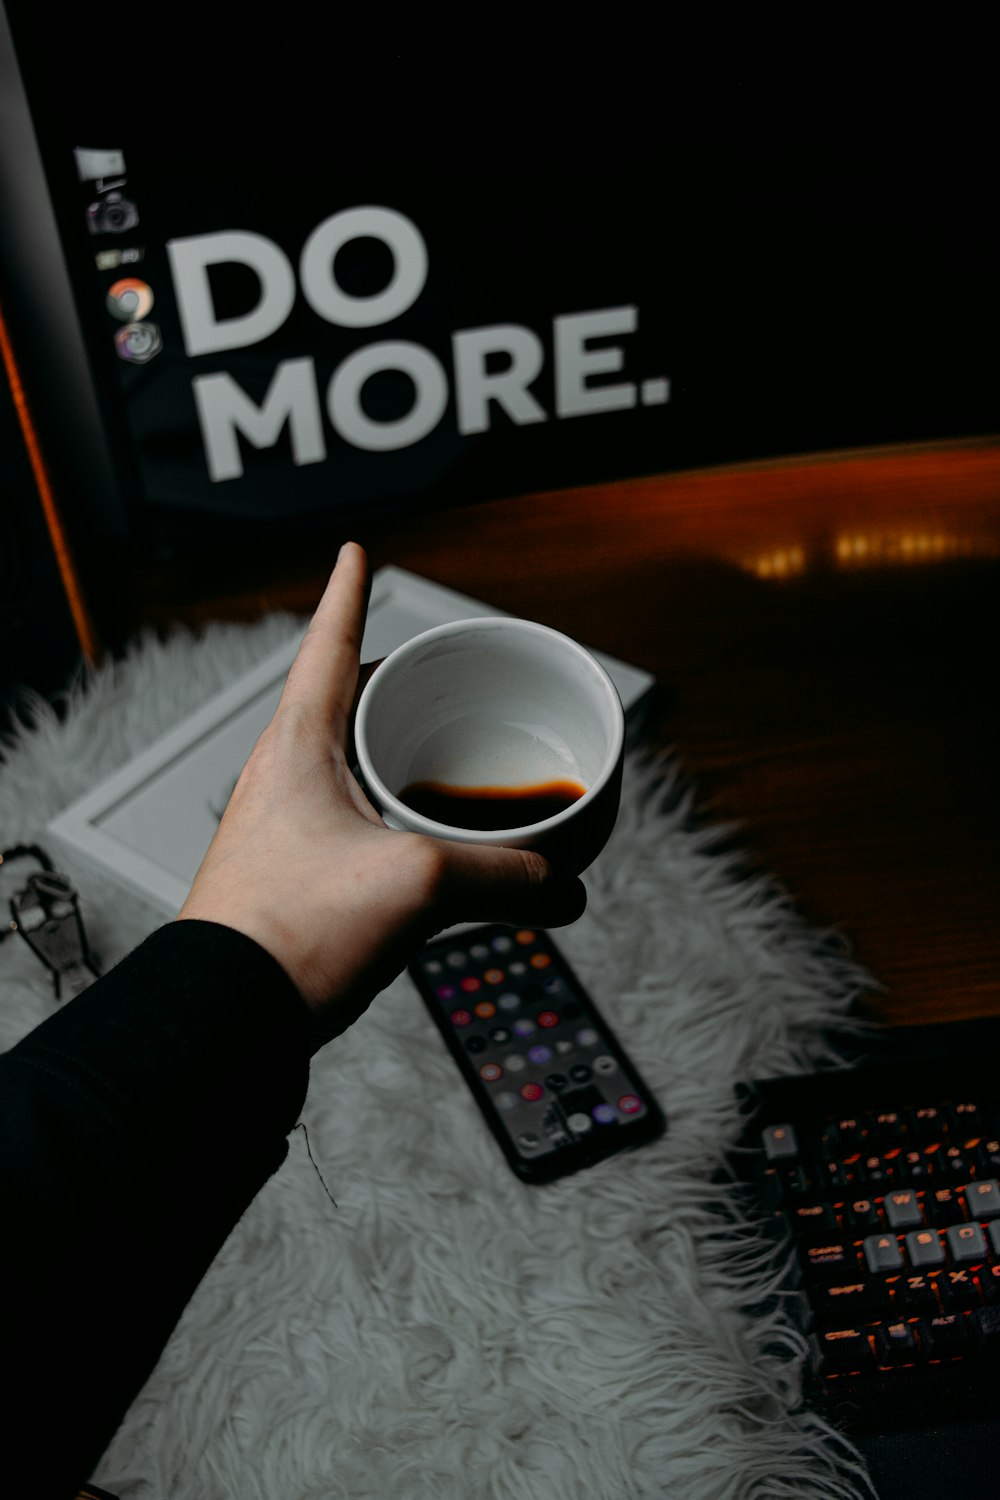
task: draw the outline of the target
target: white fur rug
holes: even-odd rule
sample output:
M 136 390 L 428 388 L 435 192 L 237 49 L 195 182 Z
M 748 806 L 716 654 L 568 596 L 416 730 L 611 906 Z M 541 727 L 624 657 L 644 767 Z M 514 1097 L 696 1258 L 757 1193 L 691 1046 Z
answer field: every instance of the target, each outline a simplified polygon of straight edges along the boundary
M 767 1288 L 771 1272 L 752 1234 L 719 1212 L 710 1175 L 738 1130 L 732 1083 L 804 1068 L 822 1060 L 820 1031 L 844 1017 L 867 976 L 796 917 L 776 886 L 743 876 L 717 833 L 694 830 L 689 800 L 672 794 L 670 765 L 630 757 L 615 838 L 588 874 L 589 912 L 557 937 L 665 1108 L 670 1124 L 664 1140 L 549 1187 L 523 1186 L 504 1164 L 407 978 L 399 979 L 352 1030 L 315 1058 L 304 1116 L 313 1153 L 339 1206 L 330 1203 L 296 1130 L 287 1162 L 250 1208 L 205 1280 L 94 1479 L 124 1497 L 163 1500 L 634 1500 L 652 1496 L 678 1500 L 842 1500 L 868 1492 L 851 1447 L 795 1405 L 801 1343 L 780 1318 L 750 1320 L 741 1309 Z M 0 771 L 1 842 L 45 841 L 46 820 L 281 642 L 299 622 L 276 616 L 254 627 L 225 626 L 137 642 L 125 660 L 88 675 L 67 696 L 62 720 L 43 704 L 8 744 Z M 78 883 L 92 944 L 108 966 L 163 920 L 100 874 L 57 856 Z M 9 1046 L 53 1006 L 46 976 L 23 944 L 12 940 L 0 949 L 0 1046 Z

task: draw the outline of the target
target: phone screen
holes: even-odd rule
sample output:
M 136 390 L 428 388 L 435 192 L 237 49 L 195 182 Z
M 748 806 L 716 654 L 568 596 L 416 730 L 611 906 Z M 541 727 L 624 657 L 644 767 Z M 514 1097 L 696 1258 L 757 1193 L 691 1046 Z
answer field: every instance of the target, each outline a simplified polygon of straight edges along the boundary
M 409 969 L 435 1022 L 508 1162 L 525 1181 L 547 1181 L 658 1137 L 666 1121 L 657 1102 L 550 936 L 541 930 L 489 926 L 430 944 Z

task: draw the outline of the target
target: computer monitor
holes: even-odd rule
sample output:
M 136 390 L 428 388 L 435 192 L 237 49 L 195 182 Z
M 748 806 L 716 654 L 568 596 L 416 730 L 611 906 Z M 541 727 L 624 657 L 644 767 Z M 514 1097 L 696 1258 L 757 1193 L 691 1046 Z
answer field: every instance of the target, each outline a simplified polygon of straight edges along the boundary
M 455 49 L 457 23 L 373 21 L 365 35 L 320 33 L 313 9 L 296 4 L 239 28 L 214 5 L 64 17 L 54 48 L 50 20 L 37 6 L 7 0 L 0 42 L 4 103 L 3 299 L 48 457 L 79 545 L 93 557 L 120 548 L 195 554 L 230 541 L 341 531 L 404 512 L 682 468 L 989 432 L 996 424 L 998 378 L 987 328 L 997 320 L 987 195 L 971 196 L 940 135 L 851 133 L 848 121 L 755 106 L 746 93 L 704 95 L 682 87 L 683 55 L 665 62 L 666 94 L 650 90 L 641 34 L 603 63 L 599 37 L 587 56 L 483 43 Z

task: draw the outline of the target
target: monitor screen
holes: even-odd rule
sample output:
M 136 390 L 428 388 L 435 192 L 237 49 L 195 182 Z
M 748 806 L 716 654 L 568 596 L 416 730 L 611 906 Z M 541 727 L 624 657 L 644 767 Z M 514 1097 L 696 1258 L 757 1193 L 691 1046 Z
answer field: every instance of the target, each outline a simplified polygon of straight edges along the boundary
M 704 465 L 985 432 L 995 425 L 997 378 L 985 331 L 997 317 L 985 194 L 972 199 L 941 141 L 814 127 L 799 110 L 757 111 L 745 93 L 707 97 L 682 89 L 683 56 L 664 60 L 661 93 L 649 86 L 640 36 L 604 67 L 596 41 L 585 62 L 489 44 L 457 52 L 438 31 L 371 26 L 363 41 L 323 36 L 309 7 L 284 7 L 282 27 L 247 22 L 239 34 L 211 6 L 131 15 L 111 30 L 92 12 L 65 23 L 55 69 L 39 8 L 7 2 L 14 55 L 62 261 L 39 276 L 40 250 L 27 256 L 37 278 L 32 297 L 18 299 L 41 405 L 66 403 L 67 370 L 77 418 L 102 445 L 97 527 L 189 541 L 245 523 L 262 528 L 351 519 Z M 68 300 L 44 337 L 34 316 L 58 293 Z M 6 171 L 31 175 L 28 151 Z

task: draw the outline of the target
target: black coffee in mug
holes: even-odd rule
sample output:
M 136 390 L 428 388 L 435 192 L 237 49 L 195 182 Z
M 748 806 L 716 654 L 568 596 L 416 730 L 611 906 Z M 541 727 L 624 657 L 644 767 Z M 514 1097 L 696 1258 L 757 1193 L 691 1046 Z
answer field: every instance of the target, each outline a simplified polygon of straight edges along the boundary
M 417 813 L 441 824 L 471 830 L 491 831 L 529 826 L 549 818 L 566 809 L 584 795 L 586 788 L 576 780 L 562 779 L 521 787 L 484 786 L 468 787 L 452 786 L 434 781 L 413 782 L 398 793 L 399 800 Z

